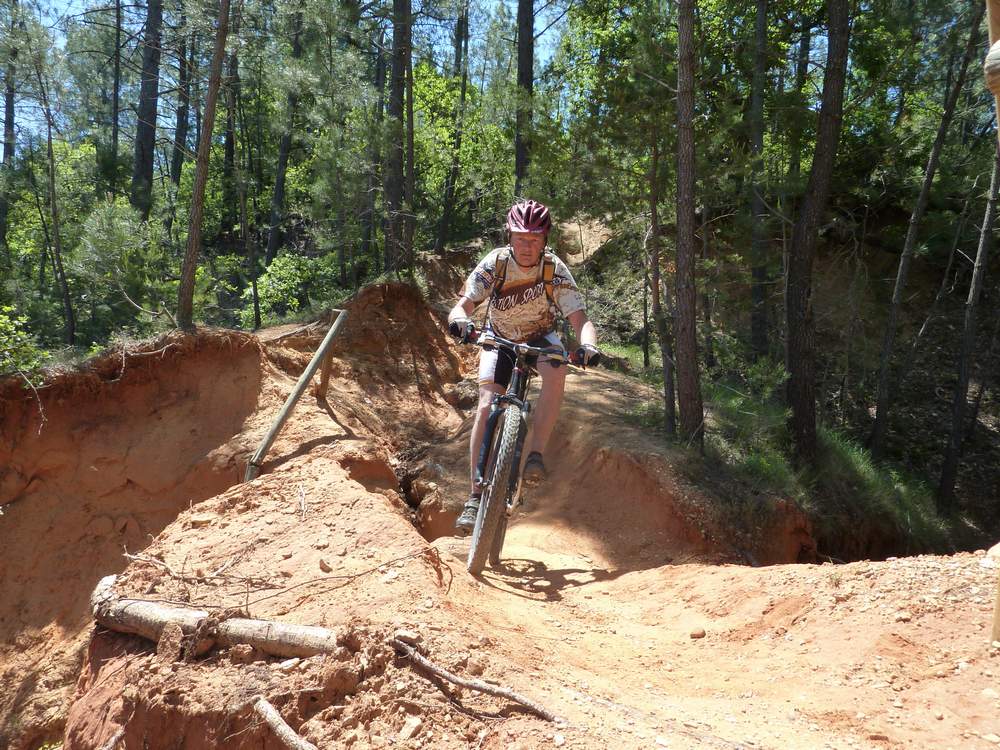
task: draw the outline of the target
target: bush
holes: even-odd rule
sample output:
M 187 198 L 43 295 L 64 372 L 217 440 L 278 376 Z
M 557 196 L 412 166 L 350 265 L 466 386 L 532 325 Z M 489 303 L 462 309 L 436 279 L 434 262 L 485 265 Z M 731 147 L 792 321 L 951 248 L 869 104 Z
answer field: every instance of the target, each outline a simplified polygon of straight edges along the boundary
M 26 319 L 22 316 L 18 316 L 12 306 L 0 306 L 0 374 L 22 373 L 35 369 L 41 365 L 44 355 L 26 329 Z

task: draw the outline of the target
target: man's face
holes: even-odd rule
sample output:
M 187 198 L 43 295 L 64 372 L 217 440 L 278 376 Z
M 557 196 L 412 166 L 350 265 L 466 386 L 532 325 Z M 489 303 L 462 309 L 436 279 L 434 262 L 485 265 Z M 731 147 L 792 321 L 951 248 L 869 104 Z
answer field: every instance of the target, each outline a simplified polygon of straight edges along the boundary
M 530 267 L 538 264 L 546 243 L 546 235 L 537 233 L 515 232 L 511 231 L 510 236 L 510 241 L 513 251 L 515 262 L 522 267 Z

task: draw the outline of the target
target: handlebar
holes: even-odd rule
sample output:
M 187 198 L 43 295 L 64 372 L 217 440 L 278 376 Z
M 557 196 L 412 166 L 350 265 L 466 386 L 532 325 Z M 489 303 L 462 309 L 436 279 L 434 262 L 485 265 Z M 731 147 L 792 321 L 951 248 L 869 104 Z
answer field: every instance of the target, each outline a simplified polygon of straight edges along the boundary
M 518 355 L 529 356 L 544 356 L 552 360 L 560 362 L 572 362 L 570 353 L 561 346 L 536 347 L 531 345 L 510 340 L 488 331 L 483 331 L 476 341 L 469 342 L 486 349 L 495 348 L 503 348 L 511 351 Z

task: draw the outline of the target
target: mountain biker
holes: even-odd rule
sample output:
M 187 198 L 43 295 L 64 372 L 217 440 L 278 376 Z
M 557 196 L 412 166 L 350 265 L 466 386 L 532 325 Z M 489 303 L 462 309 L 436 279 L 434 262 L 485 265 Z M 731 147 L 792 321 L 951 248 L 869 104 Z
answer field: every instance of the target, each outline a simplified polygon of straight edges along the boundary
M 583 299 L 569 270 L 545 245 L 552 222 L 548 208 L 532 200 L 516 202 L 508 212 L 506 224 L 510 244 L 492 251 L 482 259 L 466 280 L 462 295 L 448 316 L 450 333 L 465 344 L 474 338 L 476 328 L 470 318 L 477 305 L 489 299 L 486 327 L 505 338 L 535 346 L 562 345 L 556 330 L 556 308 L 573 326 L 581 343 L 572 359 L 583 366 L 596 365 L 600 358 L 594 325 L 588 320 Z M 482 493 L 475 481 L 476 465 L 494 393 L 504 393 L 511 379 L 514 361 L 513 355 L 505 350 L 481 351 L 479 367 L 479 401 L 470 441 L 470 466 L 472 489 L 455 527 L 467 533 L 474 527 Z M 529 452 L 522 475 L 526 483 L 536 485 L 546 477 L 543 453 L 556 421 L 565 386 L 566 368 L 543 357 L 536 365 L 542 380 L 541 392 L 534 410 L 533 428 L 529 440 Z

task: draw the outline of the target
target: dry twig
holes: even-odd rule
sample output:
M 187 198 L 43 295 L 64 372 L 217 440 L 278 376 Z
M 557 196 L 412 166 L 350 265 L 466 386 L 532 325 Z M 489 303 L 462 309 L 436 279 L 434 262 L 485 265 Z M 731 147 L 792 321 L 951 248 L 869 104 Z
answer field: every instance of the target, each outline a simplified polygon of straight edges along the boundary
M 506 687 L 492 685 L 483 681 L 466 679 L 458 676 L 433 663 L 421 654 L 413 647 L 396 636 L 390 642 L 396 650 L 409 658 L 411 662 L 428 672 L 459 686 L 512 701 L 524 707 L 541 718 L 551 722 L 557 721 L 557 717 L 539 704 Z
M 254 705 L 254 710 L 274 732 L 285 745 L 293 750 L 317 750 L 316 746 L 300 737 L 282 718 L 276 709 L 263 697 L 259 697 Z

